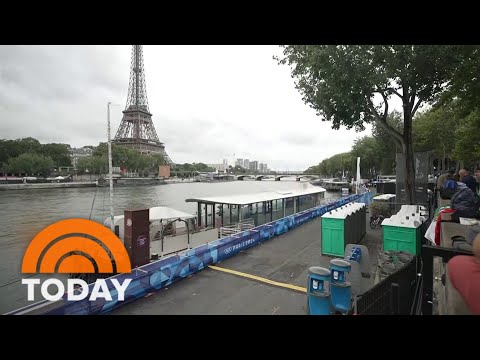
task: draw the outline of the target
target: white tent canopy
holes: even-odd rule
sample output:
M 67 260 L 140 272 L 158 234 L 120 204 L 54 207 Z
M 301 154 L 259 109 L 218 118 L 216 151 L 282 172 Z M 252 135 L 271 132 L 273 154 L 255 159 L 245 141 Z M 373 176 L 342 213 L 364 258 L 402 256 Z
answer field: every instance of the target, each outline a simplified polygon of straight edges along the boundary
M 154 207 L 149 209 L 149 215 L 150 221 L 173 220 L 179 218 L 184 219 L 195 218 L 195 215 L 183 212 L 175 209 L 162 206 Z M 119 225 L 123 225 L 124 219 L 124 215 L 114 216 L 114 224 L 115 226 Z M 105 226 L 110 227 L 111 221 L 109 216 L 104 223 Z

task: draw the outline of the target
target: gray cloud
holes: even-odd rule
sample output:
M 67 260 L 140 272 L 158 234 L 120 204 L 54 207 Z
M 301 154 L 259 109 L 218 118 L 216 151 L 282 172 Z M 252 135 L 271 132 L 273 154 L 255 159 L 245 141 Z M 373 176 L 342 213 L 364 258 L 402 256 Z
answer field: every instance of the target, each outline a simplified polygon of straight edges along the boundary
M 331 124 L 322 122 L 308 106 L 303 103 L 287 68 L 278 66 L 271 56 L 280 50 L 275 46 L 144 46 L 147 93 L 155 127 L 171 158 L 177 162 L 195 162 L 216 163 L 227 157 L 232 162 L 233 156 L 266 162 L 273 168 L 286 169 L 302 169 L 338 152 L 348 151 L 356 137 L 366 135 L 344 130 L 335 131 L 330 128 Z M 111 109 L 112 137 L 118 129 L 127 97 L 130 68 L 130 46 L 0 46 L 0 138 L 37 137 L 40 141 L 69 143 L 74 146 L 93 145 L 106 140 L 106 105 L 109 100 L 120 105 Z

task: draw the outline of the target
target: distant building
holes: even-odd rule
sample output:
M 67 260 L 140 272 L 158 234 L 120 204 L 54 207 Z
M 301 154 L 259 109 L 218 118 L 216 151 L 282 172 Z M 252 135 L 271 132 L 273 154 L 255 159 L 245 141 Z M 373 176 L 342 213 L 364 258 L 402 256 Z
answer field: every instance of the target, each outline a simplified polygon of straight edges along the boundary
M 71 154 L 72 164 L 75 169 L 76 167 L 80 158 L 88 157 L 93 155 L 94 150 L 88 147 L 84 147 L 80 148 L 71 148 Z
M 249 159 L 244 159 L 243 163 L 243 167 L 246 169 L 249 169 Z
M 244 166 L 244 164 L 243 159 L 239 158 L 237 160 L 236 158 L 235 166 L 245 167 Z
M 253 171 L 258 171 L 258 161 L 253 161 L 249 163 L 249 169 Z
M 227 167 L 228 169 L 228 159 L 223 159 L 223 164 L 226 170 Z
M 259 163 L 258 168 L 259 166 L 259 172 L 262 173 L 266 173 L 266 164 L 262 163 Z
M 170 170 L 170 166 L 168 165 L 160 165 L 159 168 L 159 177 L 169 178 L 171 174 Z

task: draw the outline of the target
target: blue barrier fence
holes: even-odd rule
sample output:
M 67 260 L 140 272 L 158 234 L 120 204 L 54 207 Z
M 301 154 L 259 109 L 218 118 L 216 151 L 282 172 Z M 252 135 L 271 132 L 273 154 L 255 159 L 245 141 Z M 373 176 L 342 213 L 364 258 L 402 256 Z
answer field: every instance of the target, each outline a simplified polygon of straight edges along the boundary
M 117 308 L 158 290 L 201 270 L 207 266 L 220 262 L 242 251 L 307 222 L 332 210 L 354 201 L 370 204 L 372 200 L 372 192 L 348 196 L 330 203 L 306 210 L 234 235 L 222 238 L 179 254 L 162 259 L 132 270 L 130 274 L 121 274 L 106 279 L 112 298 L 110 302 L 102 298 L 90 301 L 88 295 L 84 300 L 76 301 L 68 301 L 65 293 L 58 305 L 43 312 L 44 315 L 82 315 L 105 314 Z M 124 301 L 118 302 L 117 292 L 110 279 L 116 279 L 122 284 L 127 278 L 132 280 L 125 291 Z M 25 312 L 26 308 L 11 312 L 10 314 Z M 89 295 L 91 294 L 94 284 L 89 284 Z M 35 303 L 38 315 L 38 306 L 42 303 Z

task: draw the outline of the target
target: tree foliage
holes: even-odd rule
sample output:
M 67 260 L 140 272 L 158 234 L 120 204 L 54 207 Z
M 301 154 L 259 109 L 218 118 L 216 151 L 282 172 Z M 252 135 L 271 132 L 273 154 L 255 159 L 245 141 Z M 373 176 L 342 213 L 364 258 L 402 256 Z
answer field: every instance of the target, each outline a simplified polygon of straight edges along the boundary
M 284 46 L 284 58 L 278 59 L 280 64 L 288 64 L 292 69 L 292 75 L 296 80 L 296 86 L 302 95 L 304 102 L 310 105 L 326 121 L 332 121 L 332 127 L 337 130 L 341 125 L 363 131 L 366 123 L 375 123 L 389 134 L 392 140 L 405 155 L 405 178 L 407 202 L 414 203 L 415 199 L 414 187 L 415 175 L 413 163 L 412 120 L 419 107 L 424 103 L 433 102 L 439 94 L 448 89 L 460 66 L 468 67 L 468 57 L 472 52 L 472 47 L 443 45 L 299 45 Z M 389 105 L 392 96 L 397 96 L 403 104 L 403 133 L 388 124 Z
M 27 153 L 24 153 L 14 158 L 10 158 L 7 167 L 9 170 L 9 172 L 30 175 L 37 175 L 48 176 L 53 170 L 54 166 L 54 162 L 51 157 L 48 157 L 43 155 Z
M 450 101 L 455 98 L 458 102 L 458 106 L 470 113 L 474 111 L 479 107 L 480 91 L 480 45 L 474 45 L 472 46 L 467 46 L 462 48 L 462 53 L 460 57 L 460 62 L 455 69 L 455 74 L 448 86 L 448 91 L 443 94 L 440 98 L 440 104 L 452 102 Z
M 480 160 L 480 110 L 477 109 L 473 111 L 462 120 L 455 130 L 454 134 L 455 142 L 452 154 L 452 158 L 460 160 L 466 164 L 478 163 Z
M 365 136 L 355 141 L 351 151 L 351 156 L 355 159 L 360 156 L 361 160 L 360 169 L 362 178 L 373 178 L 378 171 L 378 160 L 380 156 L 378 147 L 378 143 L 375 138 L 369 136 Z M 355 160 L 354 170 L 353 174 L 356 174 L 356 162 Z
M 141 176 L 147 176 L 153 174 L 158 174 L 159 166 L 165 164 L 165 161 L 162 155 L 158 154 L 142 154 L 130 148 L 113 144 L 112 145 L 112 166 L 126 169 L 130 172 L 136 172 Z M 92 156 L 80 159 L 77 165 L 77 171 L 80 173 L 86 173 L 86 172 L 98 174 L 103 174 L 108 172 L 108 143 L 100 143 L 94 150 Z
M 330 177 L 345 173 L 347 175 L 356 176 L 356 161 L 357 157 L 361 157 L 361 178 L 373 178 L 379 175 L 388 175 L 395 174 L 395 158 L 397 147 L 388 134 L 383 128 L 379 127 L 374 124 L 372 130 L 372 136 L 366 136 L 356 139 L 348 157 L 344 154 L 338 154 L 324 160 L 320 163 L 307 169 L 306 173 Z M 401 132 L 403 123 L 401 115 L 398 111 L 392 111 L 387 118 L 387 122 Z
M 401 151 L 401 147 L 396 144 L 392 139 L 392 138 L 384 128 L 374 123 L 372 127 L 372 135 L 376 141 L 376 144 L 378 152 L 378 157 L 376 167 L 379 170 L 377 174 L 384 175 L 396 174 L 396 153 Z M 402 114 L 394 109 L 388 116 L 386 122 L 392 127 L 396 129 L 399 133 L 403 133 L 403 123 Z
M 57 167 L 64 166 L 71 166 L 71 160 L 70 156 L 71 152 L 70 146 L 66 144 L 52 143 L 48 143 L 50 144 L 45 144 L 41 146 L 40 153 L 51 158 Z
M 451 159 L 453 150 L 455 146 L 455 132 L 460 123 L 460 117 L 454 102 L 450 102 L 440 107 L 433 108 L 418 115 L 413 123 L 413 137 L 414 147 L 416 151 L 432 151 L 434 156 L 440 159 L 442 164 L 441 168 L 444 170 L 447 168 L 447 159 Z
M 13 140 L 0 139 L 0 164 L 8 162 L 10 158 L 15 158 L 22 154 L 28 153 L 29 154 L 37 154 L 47 156 L 51 158 L 56 166 L 71 166 L 70 155 L 70 146 L 65 144 L 52 143 L 48 144 L 42 144 L 36 139 L 29 137 L 30 138 L 25 138 Z
M 189 163 L 185 163 L 183 164 L 176 164 L 173 169 L 173 175 L 175 176 L 186 177 L 196 174 L 198 172 L 214 172 L 215 170 L 216 169 L 210 167 L 207 165 L 203 163 L 195 163 L 191 164 Z

